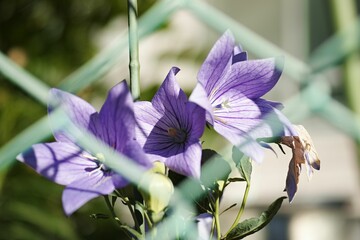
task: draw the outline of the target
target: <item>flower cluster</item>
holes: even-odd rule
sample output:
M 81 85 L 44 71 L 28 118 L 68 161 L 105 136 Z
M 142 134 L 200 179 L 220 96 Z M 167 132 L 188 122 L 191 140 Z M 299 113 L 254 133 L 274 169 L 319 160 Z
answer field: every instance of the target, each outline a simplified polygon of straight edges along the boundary
M 226 32 L 215 44 L 200 69 L 198 76 L 198 82 L 189 99 L 177 83 L 176 78 L 179 68 L 173 67 L 151 101 L 133 101 L 126 82 L 122 81 L 110 90 L 104 104 L 99 112 L 83 100 L 69 93 L 56 89 L 50 91 L 51 102 L 55 102 L 63 108 L 70 119 L 79 129 L 87 131 L 114 151 L 131 159 L 144 171 L 159 165 L 164 167 L 162 171 L 150 170 L 155 175 L 140 183 L 139 192 L 143 195 L 142 199 L 129 202 L 129 206 L 135 202 L 144 207 L 144 211 L 155 212 L 156 216 L 149 213 L 148 226 L 152 226 L 164 216 L 161 212 L 165 211 L 174 190 L 169 172 L 197 181 L 202 185 L 201 167 L 204 162 L 203 150 L 200 140 L 203 134 L 205 126 L 209 126 L 234 145 L 245 157 L 234 160 L 243 177 L 236 180 L 225 177 L 225 184 L 218 184 L 219 179 L 214 179 L 215 188 L 201 187 L 202 191 L 212 196 L 202 209 L 193 220 L 198 222 L 199 232 L 208 232 L 210 237 L 220 233 L 219 224 L 215 221 L 218 201 L 211 198 L 220 198 L 225 187 L 233 181 L 250 181 L 249 158 L 258 162 L 262 162 L 264 147 L 270 147 L 263 139 L 282 139 L 278 142 L 292 148 L 294 156 L 290 163 L 286 187 L 291 202 L 297 189 L 299 170 L 302 164 L 306 164 L 309 173 L 321 166 L 310 138 L 303 128 L 295 126 L 281 113 L 282 103 L 268 101 L 261 97 L 275 86 L 282 72 L 283 58 L 273 58 L 258 60 L 249 60 L 245 51 L 239 46 L 235 45 L 235 40 L 230 32 Z M 53 132 L 56 142 L 36 144 L 27 151 L 19 155 L 17 159 L 35 169 L 38 173 L 59 184 L 66 186 L 63 192 L 62 200 L 65 213 L 70 215 L 91 199 L 103 195 L 114 194 L 125 202 L 130 197 L 121 195 L 118 190 L 132 183 L 108 166 L 104 154 L 85 148 L 68 132 L 60 130 Z M 154 193 L 159 187 L 169 189 L 165 202 L 153 197 Z M 134 226 L 135 230 L 140 231 L 138 226 Z

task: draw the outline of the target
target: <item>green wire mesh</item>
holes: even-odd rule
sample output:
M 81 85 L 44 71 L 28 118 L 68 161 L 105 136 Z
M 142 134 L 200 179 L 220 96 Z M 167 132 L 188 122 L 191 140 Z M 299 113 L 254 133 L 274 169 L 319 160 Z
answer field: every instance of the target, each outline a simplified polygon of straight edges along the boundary
M 276 56 L 283 55 L 286 60 L 286 66 L 283 73 L 305 86 L 301 92 L 286 101 L 285 114 L 292 120 L 300 121 L 307 118 L 313 114 L 317 114 L 356 140 L 360 141 L 360 122 L 357 116 L 345 106 L 331 97 L 331 87 L 323 73 L 328 68 L 336 64 L 358 49 L 360 45 L 360 20 L 350 28 L 333 36 L 324 43 L 311 55 L 307 64 L 289 54 L 210 5 L 202 1 L 192 0 L 171 0 L 169 1 L 159 1 L 139 19 L 139 35 L 140 39 L 152 33 L 171 17 L 173 13 L 180 9 L 189 11 L 202 22 L 221 34 L 228 29 L 232 31 L 236 39 L 250 52 L 259 57 Z M 77 92 L 94 82 L 108 72 L 128 50 L 127 37 L 127 32 L 123 32 L 116 38 L 111 46 L 99 53 L 92 59 L 62 81 L 59 86 L 61 89 L 72 92 Z M 0 170 L 14 162 L 16 155 L 25 150 L 34 144 L 42 141 L 50 136 L 52 132 L 48 124 L 46 115 L 0 148 Z M 0 53 L 0 72 L 11 82 L 24 90 L 32 97 L 46 106 L 48 91 L 50 87 L 15 64 L 4 55 Z M 54 111 L 55 126 L 73 131 L 82 141 L 83 146 L 96 146 L 110 161 L 111 168 L 128 177 L 136 183 L 138 174 L 137 166 L 131 166 L 131 161 L 126 161 L 123 156 L 116 155 L 106 146 L 96 144 L 96 139 L 83 132 L 77 132 L 61 111 Z M 192 184 L 189 180 L 177 188 L 175 200 L 176 204 L 172 203 L 176 208 L 175 214 L 159 227 L 159 231 L 163 228 L 167 228 L 176 222 L 182 213 L 182 209 L 189 209 L 191 200 L 184 197 L 187 191 L 191 191 Z M 190 230 L 195 226 L 183 226 Z M 116 159 L 122 159 L 122 161 L 116 161 Z M 119 166 L 116 162 L 122 162 Z

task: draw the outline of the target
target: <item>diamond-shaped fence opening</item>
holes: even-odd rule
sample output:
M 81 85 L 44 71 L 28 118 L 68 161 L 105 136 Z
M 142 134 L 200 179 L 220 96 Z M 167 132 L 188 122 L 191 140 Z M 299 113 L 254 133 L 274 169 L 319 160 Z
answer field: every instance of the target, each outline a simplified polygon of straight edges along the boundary
M 353 26 L 346 29 L 333 36 L 319 47 L 312 55 L 307 63 L 303 62 L 284 51 L 210 5 L 203 1 L 192 0 L 173 0 L 171 1 L 159 1 L 139 19 L 139 35 L 140 39 L 153 33 L 177 11 L 181 9 L 189 12 L 203 23 L 221 34 L 228 29 L 232 31 L 237 41 L 241 43 L 245 49 L 258 57 L 276 56 L 283 55 L 286 60 L 286 65 L 284 72 L 303 86 L 302 90 L 296 95 L 287 100 L 285 112 L 290 119 L 302 120 L 316 114 L 335 126 L 356 140 L 360 142 L 360 128 L 358 116 L 331 96 L 331 88 L 324 71 L 341 61 L 355 51 L 359 50 L 360 22 L 356 22 Z M 76 92 L 91 84 L 109 71 L 118 61 L 123 54 L 127 53 L 127 31 L 115 38 L 113 44 L 100 53 L 61 82 L 59 88 L 72 92 Z M 0 148 L 0 168 L 6 167 L 15 160 L 16 155 L 30 147 L 31 145 L 42 141 L 51 135 L 51 129 L 47 126 L 48 116 L 46 115 Z M 0 52 L 0 71 L 7 79 L 21 88 L 41 103 L 46 105 L 49 86 L 12 62 Z M 56 111 L 52 114 L 60 114 L 55 123 L 56 127 L 72 129 L 79 138 L 84 146 L 94 146 L 95 140 L 88 133 L 76 132 L 64 115 L 60 111 Z M 113 160 L 113 168 L 136 182 L 139 173 L 136 166 L 131 167 L 131 162 L 121 161 L 121 166 Z M 188 208 L 189 199 L 186 199 L 183 193 L 191 190 L 191 182 L 187 182 L 176 191 L 177 204 L 176 208 L 180 214 L 183 207 Z M 109 159 L 118 159 L 124 157 L 115 155 L 105 146 L 97 146 L 100 152 L 106 153 Z M 167 220 L 158 228 L 168 228 L 177 220 L 175 215 Z M 190 230 L 195 226 L 187 226 Z M 305 110 L 299 112 L 299 108 Z

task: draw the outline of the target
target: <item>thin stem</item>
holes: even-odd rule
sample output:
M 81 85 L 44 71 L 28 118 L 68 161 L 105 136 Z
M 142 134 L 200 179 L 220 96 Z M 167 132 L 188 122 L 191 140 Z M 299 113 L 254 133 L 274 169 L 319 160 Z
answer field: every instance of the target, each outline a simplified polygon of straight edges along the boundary
M 114 209 L 109 200 L 108 196 L 104 196 L 105 201 L 108 208 L 113 218 L 114 219 L 115 219 L 118 224 L 121 225 L 121 223 L 116 215 L 114 211 Z
M 220 224 L 219 213 L 220 201 L 220 197 L 217 197 L 215 204 L 215 217 L 214 215 L 215 221 L 215 227 L 216 225 L 215 229 L 217 233 L 217 239 L 221 240 L 221 233 Z
M 137 0 L 128 0 L 128 21 L 129 43 L 129 59 L 130 81 L 130 87 L 132 95 L 135 100 L 139 99 L 140 95 L 140 65 L 139 61 L 138 42 L 138 36 L 137 17 L 138 13 L 137 6 Z
M 245 207 L 247 200 L 250 187 L 250 182 L 247 182 L 245 192 L 243 198 L 242 203 L 236 218 L 232 225 L 229 229 L 225 235 L 225 237 L 235 228 L 240 220 L 241 217 L 245 208 Z

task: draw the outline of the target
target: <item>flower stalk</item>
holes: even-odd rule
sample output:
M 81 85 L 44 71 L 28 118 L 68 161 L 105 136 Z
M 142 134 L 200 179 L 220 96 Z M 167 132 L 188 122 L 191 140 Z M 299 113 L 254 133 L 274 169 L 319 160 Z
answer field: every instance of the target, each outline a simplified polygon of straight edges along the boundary
M 138 100 L 140 97 L 140 69 L 138 43 L 138 32 L 137 19 L 138 13 L 137 0 L 128 0 L 128 25 L 129 47 L 129 59 L 130 81 L 130 89 L 134 100 Z
M 241 206 L 235 220 L 232 225 L 227 232 L 224 237 L 224 238 L 236 227 L 239 222 L 242 215 L 244 211 L 248 196 L 250 188 L 250 183 L 251 182 L 247 181 L 246 187 L 242 202 Z

